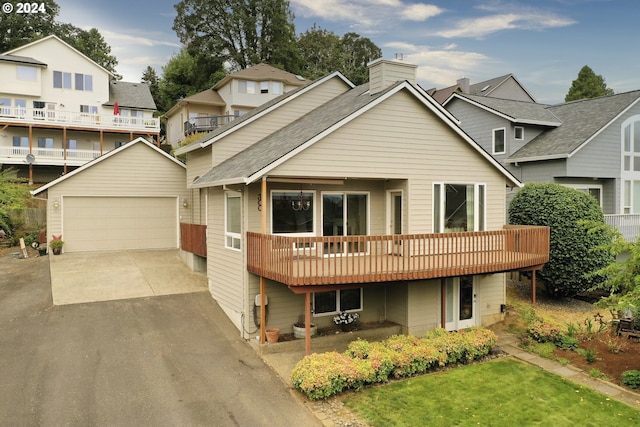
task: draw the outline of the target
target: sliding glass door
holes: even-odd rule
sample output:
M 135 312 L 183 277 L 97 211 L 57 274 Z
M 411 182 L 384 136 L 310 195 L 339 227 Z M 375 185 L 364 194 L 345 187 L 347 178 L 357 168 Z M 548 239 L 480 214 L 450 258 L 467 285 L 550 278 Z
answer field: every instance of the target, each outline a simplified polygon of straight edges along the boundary
M 322 199 L 323 225 L 322 223 L 323 236 L 342 236 L 365 235 L 368 233 L 368 194 L 358 193 L 323 193 Z M 328 255 L 336 255 L 345 253 L 366 252 L 366 243 L 351 242 L 346 245 L 337 240 L 330 243 L 325 243 L 324 248 L 324 253 Z

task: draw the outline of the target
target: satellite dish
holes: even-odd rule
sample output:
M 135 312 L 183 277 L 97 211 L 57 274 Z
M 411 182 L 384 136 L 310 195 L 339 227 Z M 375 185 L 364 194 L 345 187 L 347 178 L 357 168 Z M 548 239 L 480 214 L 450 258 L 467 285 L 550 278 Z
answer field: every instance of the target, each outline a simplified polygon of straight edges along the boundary
M 26 163 L 31 165 L 32 164 L 35 162 L 35 156 L 33 154 L 29 153 L 26 157 Z

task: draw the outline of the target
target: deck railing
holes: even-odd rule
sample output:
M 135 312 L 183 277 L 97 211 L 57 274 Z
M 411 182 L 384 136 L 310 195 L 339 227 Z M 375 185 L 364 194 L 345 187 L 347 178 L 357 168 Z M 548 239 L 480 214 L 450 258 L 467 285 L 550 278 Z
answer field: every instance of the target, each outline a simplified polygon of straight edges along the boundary
M 505 226 L 504 230 L 477 232 L 402 235 L 302 237 L 294 237 L 247 232 L 247 265 L 250 272 L 292 286 L 361 283 L 424 279 L 500 272 L 541 266 L 549 260 L 549 227 Z
M 225 125 L 237 118 L 237 116 L 231 115 L 214 115 L 212 116 L 200 116 L 192 117 L 187 121 L 184 122 L 184 130 L 185 136 L 200 132 L 208 132 L 216 129 L 221 126 Z
M 43 108 L 29 108 L 0 106 L 0 123 L 5 124 L 13 123 L 38 125 L 67 127 L 71 128 L 75 127 L 84 129 L 121 130 L 157 133 L 160 129 L 159 118 L 149 118 L 108 114 L 87 113 L 55 110 L 51 110 Z
M 611 226 L 615 226 L 623 236 L 626 241 L 631 242 L 636 242 L 640 236 L 640 214 L 606 214 L 605 219 L 606 223 Z
M 207 227 L 206 225 L 180 223 L 181 243 L 181 249 L 188 252 L 204 257 L 207 257 L 206 233 Z

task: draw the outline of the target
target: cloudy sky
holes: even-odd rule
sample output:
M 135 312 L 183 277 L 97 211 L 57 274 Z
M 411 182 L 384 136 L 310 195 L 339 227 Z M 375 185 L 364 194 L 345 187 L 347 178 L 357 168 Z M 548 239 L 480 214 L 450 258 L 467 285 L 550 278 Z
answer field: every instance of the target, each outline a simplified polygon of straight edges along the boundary
M 510 73 L 514 74 L 539 102 L 550 103 L 562 102 L 573 80 L 585 64 L 606 79 L 607 85 L 617 93 L 640 88 L 640 59 L 637 42 L 640 38 L 640 27 L 637 23 L 637 0 L 539 0 L 535 1 L 477 0 L 289 0 L 295 16 L 296 33 L 303 33 L 315 23 L 341 36 L 347 32 L 355 32 L 370 39 L 383 50 L 383 57 L 390 59 L 401 53 L 406 61 L 418 65 L 418 81 L 424 88 L 452 86 L 460 77 L 468 77 L 473 83 Z M 111 0 L 107 2 L 88 2 L 84 0 L 56 0 L 62 10 L 57 20 L 85 28 L 97 27 L 110 45 L 119 62 L 118 71 L 128 81 L 139 81 L 142 71 L 150 64 L 159 72 L 171 56 L 179 51 L 180 44 L 172 28 L 175 12 L 173 0 Z

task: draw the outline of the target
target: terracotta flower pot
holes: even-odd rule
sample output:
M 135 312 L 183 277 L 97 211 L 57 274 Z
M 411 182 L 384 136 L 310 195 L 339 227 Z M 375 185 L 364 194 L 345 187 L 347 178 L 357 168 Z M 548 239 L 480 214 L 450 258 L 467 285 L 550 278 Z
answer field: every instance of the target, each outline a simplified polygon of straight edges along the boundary
M 276 328 L 268 328 L 270 329 L 266 329 L 266 334 L 267 342 L 270 344 L 274 344 L 278 342 L 280 329 Z

